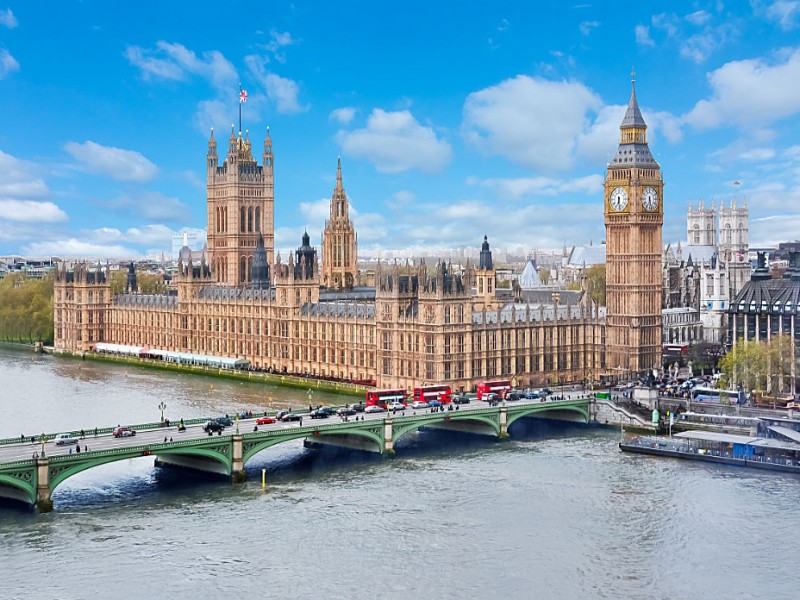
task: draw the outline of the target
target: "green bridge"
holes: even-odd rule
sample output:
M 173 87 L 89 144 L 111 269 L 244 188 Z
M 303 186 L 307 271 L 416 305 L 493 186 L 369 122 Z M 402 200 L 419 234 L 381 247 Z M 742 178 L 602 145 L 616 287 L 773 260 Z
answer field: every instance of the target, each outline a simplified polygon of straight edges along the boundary
M 93 445 L 125 444 L 115 448 L 102 448 L 76 453 L 63 453 L 66 448 L 55 446 L 46 449 L 42 442 L 42 455 L 22 460 L 6 460 L 11 451 L 28 453 L 39 448 L 36 444 L 6 441 L 0 449 L 0 496 L 34 504 L 42 513 L 52 509 L 51 493 L 65 480 L 85 470 L 112 462 L 152 455 L 156 458 L 156 464 L 169 464 L 229 476 L 235 483 L 245 480 L 244 466 L 251 457 L 272 446 L 300 438 L 311 444 L 326 444 L 393 456 L 395 443 L 405 434 L 425 427 L 487 435 L 502 439 L 508 437 L 508 427 L 517 419 L 532 416 L 584 423 L 591 421 L 591 396 L 567 400 L 510 402 L 500 406 L 471 408 L 464 405 L 458 410 L 399 415 L 386 413 L 367 415 L 365 420 L 335 421 L 318 421 L 302 426 L 287 426 L 281 423 L 259 427 L 258 431 L 242 431 L 254 424 L 255 418 L 237 423 L 236 434 L 208 435 L 198 426 L 189 428 L 186 433 L 175 433 L 175 429 L 133 427 L 139 431 L 136 436 L 116 439 L 107 434 L 86 439 Z M 172 435 L 161 440 L 165 432 Z

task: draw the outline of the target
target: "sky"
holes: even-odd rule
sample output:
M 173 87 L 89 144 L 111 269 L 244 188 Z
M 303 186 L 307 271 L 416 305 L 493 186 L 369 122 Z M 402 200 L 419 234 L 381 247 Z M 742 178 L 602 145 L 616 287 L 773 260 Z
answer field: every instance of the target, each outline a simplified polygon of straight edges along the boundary
M 751 245 L 764 246 L 800 238 L 800 0 L 603 2 L 376 2 L 362 1 L 178 2 L 77 0 L 0 2 L 0 255 L 131 257 L 170 251 L 174 232 L 203 233 L 206 225 L 205 154 L 213 126 L 223 155 L 231 125 L 238 121 L 239 83 L 248 92 L 241 123 L 258 150 L 270 126 L 275 156 L 275 232 L 277 249 L 298 247 L 304 228 L 318 246 L 334 185 L 338 156 L 362 255 L 384 249 L 476 247 L 487 234 L 493 247 L 559 249 L 564 245 L 598 243 L 603 239 L 603 176 L 619 141 L 619 126 L 630 96 L 632 69 L 652 151 L 665 177 L 664 242 L 686 240 L 686 211 L 690 202 L 748 201 Z

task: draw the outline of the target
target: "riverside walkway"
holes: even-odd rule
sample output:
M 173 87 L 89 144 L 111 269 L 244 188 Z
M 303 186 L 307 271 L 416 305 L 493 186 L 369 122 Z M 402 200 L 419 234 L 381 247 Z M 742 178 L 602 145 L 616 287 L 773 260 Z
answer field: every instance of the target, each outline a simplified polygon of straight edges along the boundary
M 297 439 L 304 439 L 307 443 L 326 444 L 393 455 L 395 442 L 407 433 L 426 427 L 466 432 L 504 438 L 508 436 L 508 427 L 519 418 L 531 416 L 587 423 L 591 420 L 591 396 L 581 396 L 569 399 L 508 401 L 495 406 L 475 401 L 456 410 L 410 409 L 395 413 L 359 414 L 359 421 L 351 417 L 345 421 L 336 416 L 314 421 L 304 414 L 302 424 L 281 422 L 256 427 L 256 417 L 241 420 L 220 434 L 209 435 L 202 429 L 207 419 L 185 420 L 186 430 L 179 432 L 174 422 L 169 428 L 156 423 L 133 426 L 136 436 L 114 438 L 110 428 L 97 431 L 85 429 L 85 439 L 80 439 L 82 452 L 69 451 L 75 446 L 58 446 L 54 443 L 55 433 L 33 438 L 0 440 L 0 496 L 33 504 L 43 513 L 52 509 L 51 493 L 66 479 L 90 468 L 117 461 L 153 455 L 157 464 L 170 464 L 231 477 L 234 482 L 245 481 L 244 466 L 251 457 L 272 446 Z

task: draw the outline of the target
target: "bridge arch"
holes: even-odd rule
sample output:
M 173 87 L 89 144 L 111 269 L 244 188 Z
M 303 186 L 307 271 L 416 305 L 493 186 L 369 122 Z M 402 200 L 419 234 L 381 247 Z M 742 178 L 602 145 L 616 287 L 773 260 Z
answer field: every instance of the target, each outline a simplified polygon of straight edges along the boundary
M 4 470 L 0 475 L 0 497 L 15 500 L 26 501 L 31 503 L 35 502 L 36 496 L 36 470 L 35 461 L 25 461 L 26 465 L 19 464 L 19 467 L 12 470 Z
M 430 424 L 436 423 L 459 422 L 467 423 L 470 422 L 476 422 L 488 426 L 496 435 L 500 436 L 500 427 L 499 420 L 496 414 L 476 414 L 464 413 L 460 414 L 453 411 L 446 411 L 439 413 L 433 413 L 429 415 L 424 419 L 402 424 L 393 425 L 393 442 L 395 442 L 404 435 L 421 427 Z
M 282 430 L 275 432 L 265 432 L 263 439 L 257 434 L 250 434 L 244 438 L 242 459 L 243 465 L 256 454 L 278 444 L 298 439 L 312 438 L 318 436 L 328 436 L 332 437 L 346 435 L 351 435 L 365 438 L 374 443 L 382 453 L 384 446 L 384 440 L 379 430 L 374 427 L 367 428 L 355 426 L 346 430 L 337 429 L 336 432 L 326 433 L 325 426 L 317 428 L 305 428 L 294 430 Z M 383 426 L 381 422 L 380 429 Z
M 509 411 L 507 425 L 509 426 L 517 420 L 521 418 L 539 413 L 546 413 L 539 415 L 545 417 L 547 412 L 572 412 L 578 414 L 583 420 L 586 423 L 590 422 L 590 416 L 588 406 L 549 406 L 543 403 L 542 404 L 529 406 L 522 410 Z

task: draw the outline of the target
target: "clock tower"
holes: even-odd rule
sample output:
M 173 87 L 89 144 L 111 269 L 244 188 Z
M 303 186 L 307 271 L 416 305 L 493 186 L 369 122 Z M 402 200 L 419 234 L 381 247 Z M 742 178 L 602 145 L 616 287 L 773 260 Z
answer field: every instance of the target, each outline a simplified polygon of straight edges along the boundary
M 628 107 L 620 128 L 620 140 L 617 152 L 607 169 L 604 187 L 604 217 L 606 229 L 606 288 L 607 310 L 606 333 L 606 364 L 610 370 L 620 376 L 661 367 L 661 345 L 663 182 L 659 165 L 652 156 L 646 138 L 646 125 L 638 105 L 635 90 L 635 82 L 632 78 L 632 91 Z

